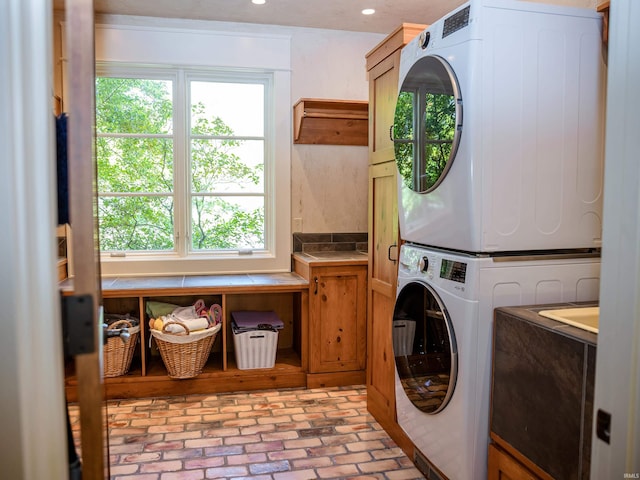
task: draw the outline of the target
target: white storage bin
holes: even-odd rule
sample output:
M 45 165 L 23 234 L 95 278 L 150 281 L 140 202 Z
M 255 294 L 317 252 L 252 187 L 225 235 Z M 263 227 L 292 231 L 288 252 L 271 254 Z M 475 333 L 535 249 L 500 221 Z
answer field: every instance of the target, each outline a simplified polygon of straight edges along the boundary
M 402 356 L 411 355 L 413 348 L 414 337 L 415 337 L 416 322 L 412 320 L 396 319 L 393 322 L 392 345 L 393 343 L 394 356 Z
M 266 368 L 270 368 L 274 367 L 278 342 L 278 332 L 267 330 L 251 330 L 246 332 L 238 333 L 233 332 L 234 347 L 237 366 L 240 370 Z

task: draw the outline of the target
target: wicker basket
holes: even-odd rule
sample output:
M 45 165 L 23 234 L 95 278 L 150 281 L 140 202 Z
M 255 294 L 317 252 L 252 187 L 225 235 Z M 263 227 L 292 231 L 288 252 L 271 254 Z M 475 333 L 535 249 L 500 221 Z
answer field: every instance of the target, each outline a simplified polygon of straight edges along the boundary
M 191 333 L 186 325 L 179 321 L 169 321 L 164 324 L 162 331 L 152 329 L 151 333 L 156 343 L 170 378 L 177 379 L 192 378 L 200 374 L 209 357 L 216 335 L 221 327 L 221 323 L 211 328 Z M 177 324 L 184 328 L 184 332 L 174 333 L 167 331 L 167 325 Z
M 121 338 L 117 337 L 113 337 L 109 338 L 103 348 L 103 365 L 104 377 L 115 377 L 125 375 L 128 371 L 130 367 L 135 347 L 138 341 L 140 329 L 139 326 L 132 327 L 132 323 L 127 320 L 120 320 L 113 323 L 108 327 L 110 330 L 125 327 L 129 330 L 130 337 L 127 342 L 123 342 Z

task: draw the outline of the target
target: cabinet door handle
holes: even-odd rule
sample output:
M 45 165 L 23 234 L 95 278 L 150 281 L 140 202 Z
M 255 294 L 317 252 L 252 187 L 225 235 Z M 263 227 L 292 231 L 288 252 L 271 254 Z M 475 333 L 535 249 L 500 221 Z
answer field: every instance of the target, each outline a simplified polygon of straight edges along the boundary
M 314 291 L 314 295 L 317 295 L 318 293 L 318 285 L 319 281 L 318 280 L 318 276 L 314 277 L 315 288 Z
M 396 258 L 391 258 L 391 249 L 393 248 L 397 248 L 397 244 L 393 244 L 388 247 L 388 260 L 393 262 L 395 264 L 397 261 L 397 250 L 396 253 Z

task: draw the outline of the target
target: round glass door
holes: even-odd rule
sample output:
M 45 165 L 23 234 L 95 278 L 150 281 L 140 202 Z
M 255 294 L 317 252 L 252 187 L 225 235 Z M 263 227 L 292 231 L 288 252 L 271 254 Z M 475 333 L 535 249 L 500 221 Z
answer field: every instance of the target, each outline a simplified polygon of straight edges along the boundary
M 393 137 L 397 167 L 405 185 L 412 190 L 419 193 L 427 193 L 435 189 L 445 177 L 456 155 L 462 129 L 462 101 L 456 77 L 448 62 L 437 56 L 427 56 L 418 60 L 409 71 L 401 87 L 396 106 L 393 129 Z
M 451 397 L 455 388 L 457 373 L 457 348 L 452 324 L 446 309 L 434 291 L 426 284 L 411 282 L 401 289 L 396 302 L 393 318 L 392 338 L 396 368 L 404 391 L 415 407 L 426 413 L 435 414 L 445 408 Z

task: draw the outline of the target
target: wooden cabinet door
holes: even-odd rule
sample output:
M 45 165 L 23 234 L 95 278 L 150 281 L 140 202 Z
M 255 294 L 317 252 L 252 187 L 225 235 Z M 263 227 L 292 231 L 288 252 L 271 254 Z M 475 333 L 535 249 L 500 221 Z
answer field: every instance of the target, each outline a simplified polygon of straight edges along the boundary
M 497 448 L 490 443 L 488 457 L 488 480 L 539 480 L 539 478 L 516 460 L 505 452 Z
M 369 163 L 374 164 L 386 162 L 394 159 L 394 146 L 390 136 L 390 130 L 393 124 L 398 91 L 398 67 L 400 59 L 400 49 L 374 67 L 369 72 Z
M 396 172 L 395 162 L 391 162 L 370 166 L 369 193 L 370 200 L 369 223 L 369 271 L 368 310 L 369 314 L 368 331 L 368 344 L 367 389 L 369 410 L 380 420 L 384 417 L 389 420 L 395 420 L 395 365 L 392 346 L 392 318 L 396 294 L 398 241 L 398 222 Z
M 312 268 L 310 281 L 311 285 L 310 300 L 309 336 L 310 340 L 309 373 L 321 373 L 358 370 L 364 370 L 366 354 L 366 296 L 367 266 L 351 266 L 335 267 L 320 267 Z

